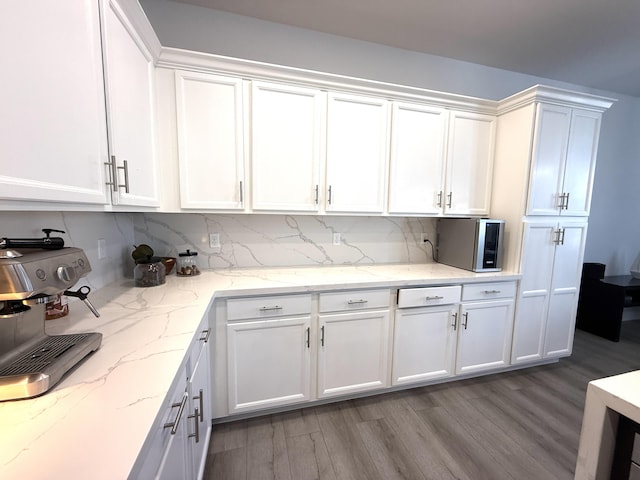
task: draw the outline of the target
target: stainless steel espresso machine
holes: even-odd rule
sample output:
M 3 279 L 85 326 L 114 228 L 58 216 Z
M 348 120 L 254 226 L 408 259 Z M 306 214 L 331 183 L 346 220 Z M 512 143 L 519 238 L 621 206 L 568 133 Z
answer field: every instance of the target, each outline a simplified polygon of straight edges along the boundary
M 99 348 L 102 340 L 102 333 L 86 333 L 63 335 L 46 335 L 45 330 L 45 305 L 61 293 L 81 298 L 96 316 L 100 315 L 86 297 L 90 290 L 86 285 L 75 291 L 67 290 L 92 270 L 83 249 L 65 246 L 61 237 L 50 237 L 51 229 L 43 229 L 47 237 L 40 239 L 0 239 L 0 401 L 22 399 L 37 396 L 49 390 L 71 369 L 89 354 Z

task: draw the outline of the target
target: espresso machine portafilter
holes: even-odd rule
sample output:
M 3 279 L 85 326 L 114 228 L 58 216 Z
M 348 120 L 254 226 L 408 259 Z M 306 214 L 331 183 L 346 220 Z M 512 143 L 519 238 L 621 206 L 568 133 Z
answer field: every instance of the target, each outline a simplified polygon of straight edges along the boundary
M 33 246 L 25 246 L 31 239 L 0 239 L 0 401 L 22 399 L 38 396 L 51 389 L 71 369 L 88 355 L 99 348 L 102 338 L 101 333 L 86 333 L 63 335 L 48 335 L 45 331 L 45 305 L 60 293 L 80 298 L 96 316 L 100 315 L 87 298 L 91 288 L 84 286 L 74 291 L 69 289 L 92 270 L 83 249 L 71 247 L 64 248 L 56 239 L 43 248 L 39 243 L 49 239 L 49 231 L 46 238 L 33 240 Z

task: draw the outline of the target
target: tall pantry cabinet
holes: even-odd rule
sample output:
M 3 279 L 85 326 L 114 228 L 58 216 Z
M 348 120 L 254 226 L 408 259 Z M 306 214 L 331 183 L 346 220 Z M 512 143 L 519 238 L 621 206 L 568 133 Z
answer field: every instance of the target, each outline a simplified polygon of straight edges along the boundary
M 536 86 L 499 102 L 492 198 L 492 217 L 505 219 L 505 250 L 504 269 L 523 272 L 516 308 L 511 361 L 515 364 L 571 355 L 591 195 L 598 143 L 601 115 L 614 103 L 612 99 L 540 86 Z

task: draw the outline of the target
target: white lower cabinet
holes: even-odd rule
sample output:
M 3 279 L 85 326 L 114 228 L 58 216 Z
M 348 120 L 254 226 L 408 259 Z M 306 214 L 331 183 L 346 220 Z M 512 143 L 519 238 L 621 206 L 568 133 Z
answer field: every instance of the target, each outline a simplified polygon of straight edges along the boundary
M 229 414 L 308 401 L 310 397 L 310 316 L 230 323 L 227 328 L 228 356 L 228 388 Z
M 395 385 L 444 378 L 454 375 L 456 344 L 456 333 L 458 310 L 458 305 L 444 305 L 446 306 L 399 310 L 396 314 L 393 355 L 392 384 Z
M 460 319 L 458 331 L 458 341 L 456 361 L 456 374 L 464 374 L 503 367 L 509 365 L 511 347 L 513 323 L 514 303 L 513 299 L 462 303 L 460 310 Z
M 164 407 L 158 415 L 143 450 L 130 475 L 129 479 L 154 479 L 158 480 L 199 479 L 203 477 L 212 425 L 209 337 L 210 329 L 204 325 L 187 354 L 185 367 L 179 373 L 173 389 L 165 400 Z
M 388 365 L 390 330 L 390 318 L 389 309 L 360 312 L 320 315 L 319 320 L 318 385 L 318 397 L 326 397 L 381 388 L 389 385 Z
M 513 344 L 512 363 L 523 363 L 550 358 L 556 358 L 570 355 L 572 350 L 575 322 L 587 225 L 583 220 L 570 221 L 566 220 L 559 222 L 554 219 L 536 219 L 525 222 L 522 264 L 523 275 L 517 308 Z

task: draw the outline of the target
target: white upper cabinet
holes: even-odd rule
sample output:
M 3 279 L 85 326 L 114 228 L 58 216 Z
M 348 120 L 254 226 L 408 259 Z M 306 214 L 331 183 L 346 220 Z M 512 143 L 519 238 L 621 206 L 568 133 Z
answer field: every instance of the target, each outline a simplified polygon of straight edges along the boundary
M 481 114 L 456 111 L 450 111 L 447 152 L 444 209 L 444 214 L 489 215 L 491 195 L 493 158 L 496 120 L 494 116 Z
M 328 115 L 326 169 L 326 195 L 325 208 L 327 212 L 381 213 L 385 210 L 387 169 L 388 163 L 389 111 L 387 99 L 331 93 L 328 98 Z
M 442 213 L 444 177 L 444 148 L 448 114 L 446 109 L 423 105 L 394 102 L 392 115 L 391 147 L 388 212 L 395 214 L 409 213 L 414 214 L 437 214 Z
M 325 93 L 314 89 L 262 82 L 252 82 L 251 118 L 252 192 L 252 206 L 255 211 L 266 210 L 317 212 L 320 204 L 320 166 L 323 144 L 325 113 L 326 106 Z
M 0 121 L 3 167 L 0 177 L 0 199 L 6 199 L 101 204 L 108 203 L 103 164 L 108 161 L 98 2 L 56 1 L 35 0 L 27 2 L 4 2 L 0 8 L 0 40 L 3 45 L 0 58 L 3 67 L 0 103 L 2 110 Z
M 180 178 L 180 206 L 184 208 L 237 210 L 244 207 L 244 158 L 243 123 L 243 88 L 241 79 L 193 72 L 175 71 L 175 77 L 179 172 Z
M 126 14 L 116 0 L 104 0 L 103 25 L 105 77 L 107 96 L 107 113 L 109 132 L 112 183 L 111 188 L 112 203 L 119 205 L 138 206 L 158 206 L 157 166 L 155 156 L 155 118 L 154 63 L 152 55 Z
M 532 157 L 531 176 L 527 209 L 527 215 L 555 215 L 588 216 L 589 213 L 600 125 L 601 113 L 554 105 L 538 104 Z

